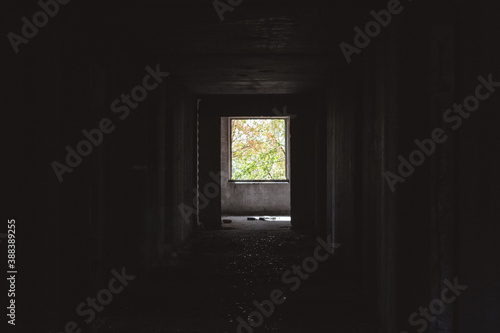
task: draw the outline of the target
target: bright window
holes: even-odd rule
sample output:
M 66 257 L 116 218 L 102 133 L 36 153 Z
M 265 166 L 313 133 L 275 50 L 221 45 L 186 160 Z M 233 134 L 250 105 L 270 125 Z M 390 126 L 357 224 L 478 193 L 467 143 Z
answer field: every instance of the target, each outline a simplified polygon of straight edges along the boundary
M 284 181 L 288 179 L 287 174 L 287 118 L 231 118 L 230 126 L 231 180 L 246 181 Z

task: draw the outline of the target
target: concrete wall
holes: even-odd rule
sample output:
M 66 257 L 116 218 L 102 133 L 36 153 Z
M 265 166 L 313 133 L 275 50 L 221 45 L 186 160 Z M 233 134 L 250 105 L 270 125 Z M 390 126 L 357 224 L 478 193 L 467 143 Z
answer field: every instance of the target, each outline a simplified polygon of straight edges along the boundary
M 462 283 L 469 286 L 457 303 L 456 322 L 456 332 L 463 333 L 474 331 L 483 332 L 495 332 L 500 326 L 500 269 L 498 262 L 500 251 L 500 243 L 495 235 L 500 235 L 500 211 L 497 206 L 500 201 L 500 160 L 498 156 L 500 149 L 500 111 L 500 90 L 497 86 L 488 99 L 481 101 L 478 109 L 470 114 L 469 119 L 464 119 L 462 125 L 457 131 L 458 149 L 455 150 L 456 172 L 455 205 L 454 210 L 456 225 L 453 241 L 455 251 L 456 275 Z M 500 8 L 497 2 L 477 7 L 472 3 L 463 1 L 460 9 L 458 30 L 463 34 L 455 39 L 461 56 L 456 59 L 458 65 L 456 102 L 462 103 L 465 97 L 475 94 L 476 87 L 479 83 L 477 77 L 481 75 L 487 79 L 489 74 L 493 74 L 493 81 L 500 82 L 500 50 L 498 42 L 500 38 L 500 28 L 495 21 Z
M 394 61 L 394 51 L 391 47 L 394 36 L 387 32 L 386 36 L 380 36 L 377 44 L 366 50 L 364 56 L 347 68 L 339 69 L 335 78 L 317 97 L 324 102 L 318 107 L 325 109 L 324 113 L 318 111 L 318 118 L 325 132 L 323 136 L 324 147 L 319 141 L 316 148 L 321 150 L 316 156 L 325 156 L 325 173 L 324 191 L 325 195 L 317 197 L 324 199 L 324 219 L 319 219 L 324 225 L 316 229 L 333 236 L 335 242 L 342 245 L 336 251 L 336 261 L 339 278 L 344 283 L 354 283 L 357 287 L 355 297 L 363 299 L 364 309 L 359 310 L 364 313 L 369 313 L 376 317 L 384 331 L 390 332 L 394 330 L 395 304 L 395 272 L 394 251 L 395 247 L 393 210 L 388 206 L 392 203 L 389 192 L 382 178 L 384 169 L 391 165 L 395 159 L 394 138 L 396 111 L 394 96 L 397 78 L 391 66 Z
M 221 210 L 223 215 L 290 215 L 290 183 L 239 183 L 229 182 L 230 172 L 229 136 L 228 117 L 221 117 L 221 170 L 224 171 L 221 175 Z M 290 167 L 288 164 L 288 172 L 290 172 Z
M 486 77 L 493 72 L 493 81 L 500 81 L 498 42 L 500 28 L 493 29 L 497 5 L 477 11 L 471 3 L 458 6 L 443 2 L 430 13 L 425 6 L 416 6 L 404 13 L 405 20 L 397 20 L 363 51 L 359 59 L 337 75 L 322 98 L 326 102 L 328 174 L 327 179 L 327 229 L 334 230 L 336 241 L 343 244 L 337 252 L 337 258 L 359 284 L 369 310 L 375 312 L 384 332 L 393 333 L 420 329 L 423 324 L 411 325 L 408 317 L 441 296 L 446 287 L 444 281 L 458 279 L 458 283 L 469 287 L 433 321 L 427 321 L 427 332 L 494 332 L 499 327 L 500 299 L 500 272 L 497 265 L 499 245 L 491 235 L 499 234 L 499 213 L 493 204 L 499 200 L 499 163 L 493 152 L 498 150 L 498 88 L 455 132 L 442 118 L 445 110 L 461 103 L 465 97 L 475 93 L 479 75 Z M 402 183 L 397 183 L 395 192 L 390 192 L 383 171 L 398 172 L 399 154 L 406 159 L 416 148 L 414 140 L 428 138 L 433 129 L 444 128 L 449 140 L 437 146 L 435 152 Z
M 17 231 L 24 234 L 18 253 L 25 269 L 18 283 L 25 286 L 19 294 L 19 311 L 33 320 L 16 322 L 19 331 L 30 331 L 35 324 L 40 331 L 48 331 L 63 327 L 70 320 L 77 320 L 75 306 L 108 282 L 111 268 L 119 270 L 125 266 L 130 275 L 146 276 L 151 267 L 168 264 L 170 250 L 175 250 L 189 235 L 193 224 L 185 222 L 177 207 L 180 202 L 192 201 L 194 182 L 194 131 L 195 99 L 172 77 L 149 93 L 147 98 L 122 121 L 110 108 L 111 101 L 142 83 L 146 65 L 155 66 L 151 61 L 135 60 L 107 62 L 88 58 L 80 62 L 82 51 L 68 42 L 60 32 L 65 30 L 55 21 L 40 38 L 9 62 L 10 69 L 5 72 L 10 85 L 6 106 L 14 126 L 9 131 L 12 163 L 12 191 L 23 192 L 23 201 L 13 198 L 11 208 L 18 225 Z M 104 117 L 113 119 L 114 132 L 104 135 L 103 141 L 71 172 L 63 175 L 63 183 L 59 182 L 51 166 L 54 160 L 65 164 L 67 144 L 74 148 L 84 137 L 81 131 L 95 129 Z M 142 285 L 138 283 L 130 287 L 131 293 Z M 38 43 L 45 45 L 38 49 Z M 21 302 L 25 298 L 32 301 Z

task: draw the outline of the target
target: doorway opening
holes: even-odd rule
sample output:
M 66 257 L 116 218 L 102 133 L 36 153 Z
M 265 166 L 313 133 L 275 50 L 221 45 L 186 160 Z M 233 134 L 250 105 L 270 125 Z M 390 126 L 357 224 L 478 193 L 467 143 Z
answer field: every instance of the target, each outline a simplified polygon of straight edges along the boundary
M 221 117 L 221 212 L 224 220 L 238 220 L 259 223 L 290 223 L 290 185 L 291 181 L 290 158 L 290 142 L 289 117 Z

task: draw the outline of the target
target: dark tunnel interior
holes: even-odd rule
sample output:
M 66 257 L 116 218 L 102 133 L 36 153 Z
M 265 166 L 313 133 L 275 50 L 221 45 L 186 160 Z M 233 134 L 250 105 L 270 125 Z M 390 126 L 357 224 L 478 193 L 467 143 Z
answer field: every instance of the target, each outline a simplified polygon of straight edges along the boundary
M 500 4 L 445 0 L 438 3 L 406 0 L 371 1 L 281 0 L 132 0 L 97 2 L 54 0 L 23 2 L 2 0 L 2 68 L 3 201 L 0 241 L 4 274 L 3 323 L 6 332 L 135 332 L 237 333 L 270 332 L 406 333 L 500 333 L 500 241 L 500 212 L 493 203 L 500 199 L 500 110 L 500 26 L 497 22 Z M 249 180 L 237 178 L 232 119 L 253 119 L 282 119 L 282 178 Z

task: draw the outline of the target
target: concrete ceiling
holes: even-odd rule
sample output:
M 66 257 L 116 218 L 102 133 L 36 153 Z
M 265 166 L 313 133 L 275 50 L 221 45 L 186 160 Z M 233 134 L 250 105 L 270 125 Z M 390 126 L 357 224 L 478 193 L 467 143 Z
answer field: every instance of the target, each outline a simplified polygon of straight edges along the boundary
M 325 83 L 334 75 L 335 69 L 346 64 L 338 45 L 342 40 L 352 41 L 354 26 L 363 23 L 370 9 L 363 3 L 348 3 L 318 0 L 297 1 L 267 0 L 245 0 L 231 12 L 226 11 L 224 21 L 220 21 L 211 0 L 151 1 L 121 1 L 102 9 L 95 19 L 99 26 L 100 48 L 105 50 L 109 61 L 115 61 L 133 56 L 154 56 L 176 77 L 194 93 L 205 94 L 290 94 L 303 92 Z

